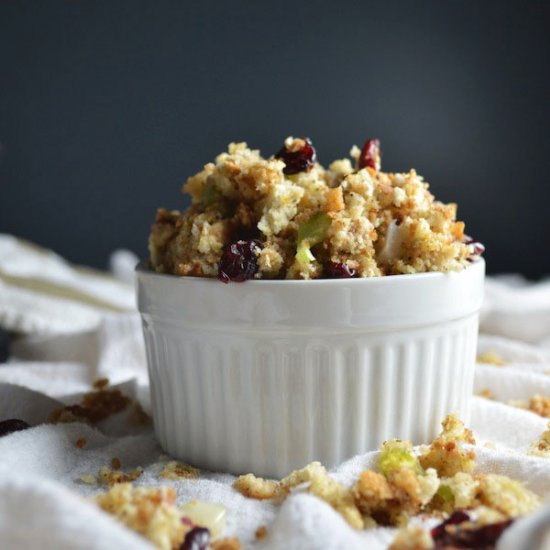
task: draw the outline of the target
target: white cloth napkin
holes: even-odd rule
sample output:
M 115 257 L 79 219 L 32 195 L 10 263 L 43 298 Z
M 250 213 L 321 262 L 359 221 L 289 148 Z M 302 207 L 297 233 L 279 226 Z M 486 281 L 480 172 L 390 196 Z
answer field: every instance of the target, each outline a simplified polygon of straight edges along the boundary
M 58 256 L 7 235 L 0 235 L 0 326 L 16 335 L 8 362 L 0 365 L 0 419 L 18 417 L 37 427 L 0 438 L 0 548 L 83 549 L 151 549 L 151 545 L 110 518 L 84 498 L 99 493 L 103 488 L 82 483 L 81 475 L 95 474 L 115 457 L 120 458 L 124 470 L 142 466 L 144 473 L 135 483 L 139 485 L 169 484 L 175 488 L 180 504 L 194 498 L 223 504 L 228 510 L 225 536 L 238 536 L 246 547 L 304 549 L 349 548 L 387 548 L 396 531 L 382 528 L 361 532 L 352 530 L 330 506 L 310 494 L 294 494 L 282 506 L 245 498 L 232 489 L 233 475 L 203 472 L 199 479 L 174 481 L 161 479 L 162 452 L 150 427 L 133 427 L 122 413 L 94 428 L 79 423 L 52 425 L 41 424 L 55 407 L 76 402 L 95 379 L 106 377 L 149 410 L 145 357 L 139 318 L 136 312 L 132 276 L 135 257 L 126 251 L 114 253 L 110 267 L 119 278 L 72 266 Z M 517 277 L 487 280 L 487 299 L 483 310 L 479 351 L 494 351 L 508 363 L 502 367 L 478 364 L 474 391 L 490 390 L 495 400 L 475 397 L 471 425 L 477 438 L 478 467 L 480 471 L 502 473 L 524 481 L 527 487 L 550 500 L 550 460 L 524 454 L 543 432 L 548 421 L 532 413 L 506 404 L 510 400 L 526 400 L 535 393 L 550 395 L 550 282 L 531 285 Z M 542 525 L 550 523 L 549 514 L 516 522 L 498 544 L 505 550 L 517 548 Z M 337 480 L 352 483 L 361 470 L 374 464 L 377 453 L 370 453 L 352 458 L 332 471 Z M 254 533 L 260 525 L 268 526 L 268 538 L 256 543 Z M 74 443 L 83 436 L 87 441 L 85 448 L 77 448 Z

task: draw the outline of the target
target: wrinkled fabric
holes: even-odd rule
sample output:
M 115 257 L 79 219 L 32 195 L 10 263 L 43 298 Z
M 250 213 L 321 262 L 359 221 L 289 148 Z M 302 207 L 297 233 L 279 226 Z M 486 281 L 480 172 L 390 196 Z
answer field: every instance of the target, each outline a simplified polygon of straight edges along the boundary
M 125 394 L 141 403 L 145 411 L 150 411 L 144 348 L 131 278 L 135 257 L 127 251 L 119 251 L 112 256 L 110 267 L 119 278 L 91 270 L 75 268 L 53 253 L 7 235 L 0 235 L 0 326 L 14 334 L 9 361 L 0 365 L 0 418 L 22 418 L 34 427 L 0 438 L 0 548 L 81 549 L 148 549 L 151 545 L 97 508 L 89 498 L 106 488 L 82 482 L 82 476 L 96 475 L 102 466 L 110 466 L 112 458 L 119 458 L 125 471 L 140 467 L 144 470 L 136 485 L 170 485 L 176 490 L 179 505 L 193 498 L 219 503 L 227 507 L 227 527 L 223 536 L 238 536 L 246 547 L 301 549 L 386 549 L 396 533 L 394 529 L 380 528 L 361 532 L 353 530 L 329 505 L 315 497 L 298 491 L 281 504 L 247 499 L 231 488 L 234 476 L 220 472 L 202 472 L 198 479 L 168 480 L 158 477 L 166 459 L 154 436 L 152 424 L 134 425 L 127 410 L 92 427 L 81 423 L 50 425 L 44 423 L 51 411 L 61 406 L 76 403 L 98 378 L 106 377 Z M 505 366 L 477 364 L 474 393 L 489 390 L 492 400 L 474 396 L 471 425 L 475 435 L 478 471 L 504 474 L 520 480 L 544 499 L 550 499 L 550 459 L 525 454 L 546 428 L 548 420 L 507 403 L 511 400 L 526 401 L 534 394 L 550 395 L 550 282 L 530 284 L 519 277 L 488 279 L 478 352 L 493 351 L 505 360 Z M 498 547 L 509 550 L 542 538 L 542 530 L 550 524 L 550 509 L 542 508 L 538 514 L 517 522 L 503 536 Z M 352 484 L 361 470 L 376 465 L 375 451 L 351 458 L 331 472 L 342 483 Z M 266 525 L 269 535 L 260 542 L 254 540 L 257 527 Z M 87 441 L 82 449 L 75 444 L 82 437 Z

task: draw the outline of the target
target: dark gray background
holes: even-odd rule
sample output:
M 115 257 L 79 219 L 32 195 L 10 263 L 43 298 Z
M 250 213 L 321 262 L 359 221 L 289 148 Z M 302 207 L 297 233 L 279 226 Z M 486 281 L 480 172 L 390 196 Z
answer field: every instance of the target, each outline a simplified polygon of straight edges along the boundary
M 184 180 L 233 140 L 245 140 L 270 155 L 288 134 L 311 136 L 322 162 L 347 154 L 351 145 L 372 136 L 381 138 L 386 170 L 405 170 L 414 166 L 430 182 L 437 197 L 459 203 L 459 217 L 467 222 L 467 231 L 486 244 L 489 272 L 520 271 L 533 278 L 550 273 L 550 169 L 548 83 L 550 2 L 459 1 L 213 2 L 86 0 L 29 2 L 0 0 L 0 228 L 52 248 L 75 262 L 105 267 L 109 253 L 116 247 L 127 247 L 144 256 L 148 231 L 157 206 L 182 209 L 187 203 L 178 191 Z

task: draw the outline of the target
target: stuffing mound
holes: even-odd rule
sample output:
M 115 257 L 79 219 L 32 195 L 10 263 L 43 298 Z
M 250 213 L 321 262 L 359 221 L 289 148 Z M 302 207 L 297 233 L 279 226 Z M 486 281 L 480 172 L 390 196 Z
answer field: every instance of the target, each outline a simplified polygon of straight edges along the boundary
M 413 170 L 403 173 L 381 172 L 379 140 L 368 140 L 362 150 L 354 146 L 350 153 L 351 159 L 336 160 L 326 169 L 318 163 L 315 149 L 309 139 L 288 137 L 275 155 L 266 159 L 243 143 L 231 143 L 228 150 L 187 180 L 182 192 L 191 195 L 192 205 L 184 212 L 159 209 L 149 238 L 150 266 L 158 272 L 184 276 L 217 277 L 225 282 L 252 279 L 300 279 L 366 277 L 436 271 L 460 270 L 483 251 L 483 246 L 464 234 L 464 223 L 456 220 L 456 205 L 437 202 L 422 177 Z

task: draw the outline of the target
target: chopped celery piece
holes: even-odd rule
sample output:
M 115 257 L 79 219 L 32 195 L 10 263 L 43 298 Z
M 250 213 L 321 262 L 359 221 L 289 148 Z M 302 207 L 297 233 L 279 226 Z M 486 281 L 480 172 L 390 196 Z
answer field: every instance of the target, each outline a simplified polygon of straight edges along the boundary
M 311 247 L 312 246 L 320 242 L 326 237 L 326 234 L 331 224 L 331 219 L 327 213 L 322 212 L 313 216 L 308 220 L 304 222 L 299 226 L 298 233 L 298 242 L 299 244 L 306 239 Z
M 454 494 L 450 486 L 441 484 L 436 493 L 443 501 L 447 503 L 451 503 L 454 502 Z
M 300 264 L 304 265 L 309 263 L 315 260 L 315 258 L 311 252 L 309 245 L 307 241 L 303 241 L 299 244 L 296 255 L 296 259 Z
M 312 246 L 324 240 L 332 219 L 326 213 L 322 212 L 313 216 L 309 219 L 301 224 L 298 229 L 298 241 L 297 252 L 295 257 L 297 262 L 302 266 L 306 266 L 315 260 L 315 258 L 310 250 Z
M 209 206 L 221 198 L 221 193 L 218 188 L 217 189 L 213 183 L 207 182 L 203 190 L 201 197 L 201 201 L 205 206 Z
M 410 443 L 395 439 L 386 442 L 382 445 L 380 455 L 378 461 L 378 466 L 385 477 L 389 477 L 391 474 L 403 469 L 409 469 L 418 474 L 423 474 L 424 472 L 417 458 L 413 453 Z

